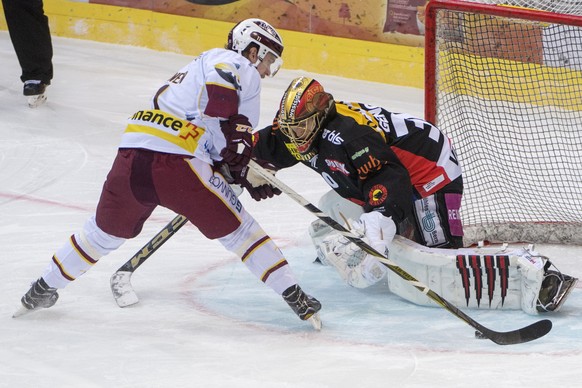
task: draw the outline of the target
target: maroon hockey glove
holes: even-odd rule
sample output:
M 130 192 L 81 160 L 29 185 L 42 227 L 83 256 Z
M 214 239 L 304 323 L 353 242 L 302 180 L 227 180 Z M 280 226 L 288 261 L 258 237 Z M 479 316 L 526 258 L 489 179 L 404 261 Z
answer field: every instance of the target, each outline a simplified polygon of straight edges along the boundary
M 221 122 L 221 128 L 226 140 L 226 145 L 220 154 L 224 161 L 229 167 L 231 171 L 239 171 L 247 165 L 251 157 L 252 151 L 252 128 L 246 116 L 238 114 L 229 117 L 228 121 Z
M 232 174 L 235 183 L 244 187 L 255 201 L 259 201 L 263 199 L 271 198 L 281 194 L 281 190 L 271 185 L 264 179 L 247 166 L 245 166 L 241 171 L 233 171 Z M 274 170 L 273 166 L 269 164 L 266 165 L 261 163 L 263 167 L 270 170 Z

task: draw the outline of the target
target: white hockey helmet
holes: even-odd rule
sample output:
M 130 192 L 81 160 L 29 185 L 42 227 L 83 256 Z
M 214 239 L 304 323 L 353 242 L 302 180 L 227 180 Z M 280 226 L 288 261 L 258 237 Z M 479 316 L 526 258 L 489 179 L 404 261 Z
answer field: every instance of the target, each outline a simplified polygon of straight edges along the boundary
M 307 155 L 312 151 L 317 141 L 317 136 L 323 128 L 324 121 L 330 113 L 334 104 L 333 96 L 325 91 L 322 85 L 314 79 L 306 77 L 298 77 L 292 81 L 286 90 L 282 98 L 279 109 L 278 117 L 279 127 L 282 132 L 296 147 L 300 155 Z
M 284 48 L 281 36 L 278 33 L 271 25 L 263 20 L 256 18 L 251 18 L 239 22 L 229 33 L 226 48 L 237 52 L 241 55 L 252 43 L 258 47 L 258 59 L 262 62 L 269 53 L 273 56 L 273 61 L 270 65 L 270 77 L 274 76 L 280 68 L 282 64 L 281 56 Z

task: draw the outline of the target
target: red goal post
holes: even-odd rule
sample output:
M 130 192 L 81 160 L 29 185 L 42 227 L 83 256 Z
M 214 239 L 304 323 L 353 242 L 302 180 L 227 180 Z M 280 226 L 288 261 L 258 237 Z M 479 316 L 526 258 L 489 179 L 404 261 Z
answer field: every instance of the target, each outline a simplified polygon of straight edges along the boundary
M 582 244 L 582 16 L 563 14 L 519 7 L 450 0 L 430 0 L 426 10 L 425 53 L 425 118 L 436 125 L 451 137 L 464 171 L 465 192 L 461 212 L 465 230 L 465 244 L 483 240 L 510 242 L 514 241 Z

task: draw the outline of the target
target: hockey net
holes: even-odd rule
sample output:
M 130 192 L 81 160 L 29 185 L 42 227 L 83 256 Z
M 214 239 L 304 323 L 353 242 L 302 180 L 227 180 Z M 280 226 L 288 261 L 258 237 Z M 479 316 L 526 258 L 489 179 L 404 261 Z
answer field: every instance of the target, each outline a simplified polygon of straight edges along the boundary
M 451 137 L 463 167 L 465 188 L 461 214 L 465 229 L 465 244 L 471 244 L 481 240 L 500 242 L 537 242 L 582 244 L 582 15 L 582 2 L 540 0 L 536 2 L 518 0 L 510 6 L 456 1 L 433 0 L 427 6 L 426 21 L 425 115 L 427 120 L 435 124 Z

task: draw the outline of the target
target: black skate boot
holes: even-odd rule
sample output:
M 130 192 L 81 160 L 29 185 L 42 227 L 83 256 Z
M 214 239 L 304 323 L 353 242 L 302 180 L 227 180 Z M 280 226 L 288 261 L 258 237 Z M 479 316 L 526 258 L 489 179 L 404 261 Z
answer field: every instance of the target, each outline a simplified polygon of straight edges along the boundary
M 47 85 L 41 81 L 35 80 L 28 80 L 30 81 L 25 81 L 23 89 L 23 92 L 24 96 L 34 96 L 44 94 L 46 90 Z
M 54 305 L 58 299 L 59 296 L 56 288 L 52 288 L 48 286 L 44 279 L 40 278 L 34 282 L 26 294 L 21 298 L 22 308 L 14 314 L 14 317 L 19 316 L 31 311 L 42 308 L 48 308 Z
M 316 299 L 306 294 L 297 284 L 286 289 L 282 294 L 283 298 L 291 308 L 298 316 L 302 320 L 308 320 L 318 331 L 321 327 L 321 321 L 318 312 L 321 308 L 321 303 Z
M 538 297 L 537 308 L 538 312 L 554 312 L 559 310 L 562 306 L 572 290 L 573 290 L 578 280 L 577 278 L 563 274 L 559 271 L 549 270 L 546 269 Z
M 30 108 L 35 108 L 44 103 L 47 99 L 45 93 L 46 89 L 48 85 L 38 80 L 28 80 L 24 82 L 23 91 L 24 96 L 28 96 L 28 104 Z

